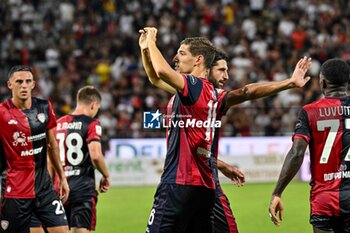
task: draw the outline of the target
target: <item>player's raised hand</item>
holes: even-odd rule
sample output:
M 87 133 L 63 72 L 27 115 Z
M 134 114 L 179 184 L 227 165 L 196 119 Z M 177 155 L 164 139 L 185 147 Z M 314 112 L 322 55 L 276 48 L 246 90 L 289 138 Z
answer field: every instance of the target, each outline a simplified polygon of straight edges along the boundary
M 292 75 L 291 80 L 296 87 L 303 87 L 310 79 L 310 77 L 309 76 L 305 77 L 306 72 L 307 72 L 311 65 L 312 60 L 310 57 L 306 57 L 306 56 L 301 59 L 298 62 L 296 66 Z
M 157 38 L 157 29 L 153 27 L 145 27 L 144 29 L 146 32 L 146 36 L 147 42 L 153 41 L 151 42 L 156 42 Z
M 102 193 L 104 193 L 108 191 L 110 187 L 110 178 L 108 177 L 102 177 L 100 181 L 99 190 Z
M 143 50 L 148 48 L 148 44 L 146 39 L 147 39 L 146 35 L 147 31 L 144 29 L 140 29 L 139 32 L 140 33 L 139 42 L 140 49 Z
M 272 222 L 277 226 L 279 226 L 281 221 L 283 220 L 284 212 L 284 205 L 282 200 L 279 196 L 273 195 L 270 203 L 269 210 L 269 215 L 271 219 Z M 279 218 L 278 220 L 277 215 L 277 213 Z

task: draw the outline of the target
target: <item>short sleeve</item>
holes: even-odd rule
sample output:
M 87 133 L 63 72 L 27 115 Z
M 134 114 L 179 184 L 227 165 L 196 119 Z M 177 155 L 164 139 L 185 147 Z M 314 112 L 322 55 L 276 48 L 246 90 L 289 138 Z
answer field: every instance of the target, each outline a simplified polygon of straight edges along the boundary
M 306 113 L 305 109 L 302 109 L 299 114 L 298 120 L 295 128 L 294 135 L 293 134 L 292 140 L 296 139 L 297 138 L 304 138 L 308 143 L 310 140 L 311 136 L 309 124 L 307 112 Z
M 183 75 L 184 81 L 184 90 L 181 92 L 178 91 L 181 101 L 184 105 L 192 105 L 196 103 L 200 96 L 203 88 L 203 81 L 199 78 L 196 77 L 192 75 Z
M 89 143 L 89 142 L 94 141 L 100 141 L 102 134 L 102 128 L 98 120 L 96 118 L 94 121 L 89 124 L 88 129 L 88 133 L 86 141 Z
M 227 95 L 227 91 L 225 91 L 221 89 L 218 92 L 218 100 L 219 104 L 218 105 L 218 109 L 220 114 L 225 115 L 228 109 L 226 106 Z
M 50 129 L 51 129 L 57 126 L 56 118 L 52 105 L 50 101 L 48 101 L 48 114 L 49 118 L 47 128 Z

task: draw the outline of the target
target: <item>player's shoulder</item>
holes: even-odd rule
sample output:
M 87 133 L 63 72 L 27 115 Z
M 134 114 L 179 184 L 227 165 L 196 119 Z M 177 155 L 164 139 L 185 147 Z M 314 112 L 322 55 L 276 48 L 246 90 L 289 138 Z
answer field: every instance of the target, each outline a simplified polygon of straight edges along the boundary
M 325 98 L 322 98 L 320 99 L 305 105 L 303 107 L 304 110 L 309 110 L 314 109 L 318 107 L 320 107 L 324 105 L 325 105 Z
M 186 79 L 193 85 L 197 84 L 199 82 L 210 82 L 206 79 L 201 77 L 198 77 L 192 74 L 183 74 L 183 77 Z
M 58 120 L 57 118 L 57 123 L 67 122 L 71 121 L 69 120 L 72 119 L 72 116 L 68 114 L 63 116 L 61 116 Z
M 89 125 L 94 122 L 99 123 L 99 120 L 96 118 L 91 117 L 84 114 L 77 115 L 71 114 L 67 114 L 59 119 L 59 120 L 62 119 L 62 121 L 78 121 L 83 123 L 81 124 Z
M 342 105 L 346 105 L 346 106 L 350 104 L 350 96 L 347 96 L 339 98 L 337 97 L 325 97 L 308 104 L 304 105 L 303 109 L 306 110 L 310 110 L 323 107 L 338 107 Z
M 0 114 L 3 116 L 5 112 L 7 112 L 9 110 L 7 106 L 3 103 L 1 103 L 0 106 Z
M 9 100 L 5 100 L 4 102 L 0 103 L 0 112 L 4 112 L 9 110 L 10 109 L 14 107 L 10 102 Z
M 32 102 L 38 106 L 48 107 L 49 105 L 49 100 L 36 97 L 32 97 Z

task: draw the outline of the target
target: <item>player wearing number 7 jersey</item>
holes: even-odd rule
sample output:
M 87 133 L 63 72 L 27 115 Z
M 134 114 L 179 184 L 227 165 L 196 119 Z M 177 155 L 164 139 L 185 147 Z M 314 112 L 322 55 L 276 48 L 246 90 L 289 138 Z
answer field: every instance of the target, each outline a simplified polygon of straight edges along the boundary
M 279 225 L 279 220 L 283 220 L 283 203 L 281 199 L 282 192 L 297 172 L 302 164 L 304 153 L 308 145 L 310 150 L 311 190 L 310 196 L 311 212 L 310 222 L 313 226 L 314 233 L 337 232 L 350 232 L 350 129 L 350 98 L 347 94 L 348 85 L 350 73 L 350 67 L 346 62 L 340 59 L 330 59 L 321 66 L 320 73 L 320 86 L 325 97 L 310 104 L 304 106 L 300 113 L 293 137 L 293 144 L 285 160 L 275 189 L 273 193 L 269 209 L 271 220 L 277 225 Z M 279 213 L 279 219 L 275 216 Z
M 59 145 L 61 161 L 71 190 L 68 201 L 64 204 L 70 228 L 73 233 L 77 232 L 81 233 L 90 231 L 95 229 L 96 219 L 96 213 L 97 193 L 95 185 L 95 166 L 102 175 L 99 190 L 101 192 L 107 192 L 110 186 L 109 175 L 102 152 L 100 140 L 102 132 L 101 127 L 98 120 L 94 118 L 100 108 L 101 96 L 97 89 L 92 86 L 85 86 L 78 91 L 77 96 L 77 105 L 73 113 L 62 117 L 57 122 L 57 126 L 55 130 L 56 138 Z

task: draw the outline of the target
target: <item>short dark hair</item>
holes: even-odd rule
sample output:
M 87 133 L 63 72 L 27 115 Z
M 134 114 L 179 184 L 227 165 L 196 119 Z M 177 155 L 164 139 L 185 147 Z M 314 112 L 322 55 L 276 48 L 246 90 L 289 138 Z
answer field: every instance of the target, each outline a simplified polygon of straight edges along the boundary
M 337 58 L 333 58 L 328 60 L 323 63 L 320 69 L 320 72 L 328 82 L 332 84 L 341 85 L 349 82 L 350 74 L 350 68 L 349 64 L 345 61 L 341 59 Z
M 101 96 L 100 92 L 93 86 L 90 85 L 86 86 L 85 86 L 79 89 L 77 95 L 77 102 L 80 102 L 86 104 L 90 104 L 95 101 L 100 102 L 101 102 Z
M 31 73 L 34 77 L 33 72 L 33 71 L 31 67 L 30 66 L 22 65 L 15 65 L 17 66 L 13 66 L 10 70 L 8 74 L 8 79 L 10 79 L 15 72 L 23 71 L 27 71 Z
M 225 52 L 224 52 L 221 50 L 217 49 L 212 63 L 211 66 L 211 67 L 216 66 L 219 60 L 226 60 L 224 61 L 228 62 L 228 57 Z
M 206 68 L 210 68 L 216 52 L 215 48 L 211 42 L 205 37 L 189 37 L 184 39 L 181 43 L 182 46 L 182 44 L 189 45 L 189 50 L 193 56 L 203 55 L 204 59 L 205 66 Z

